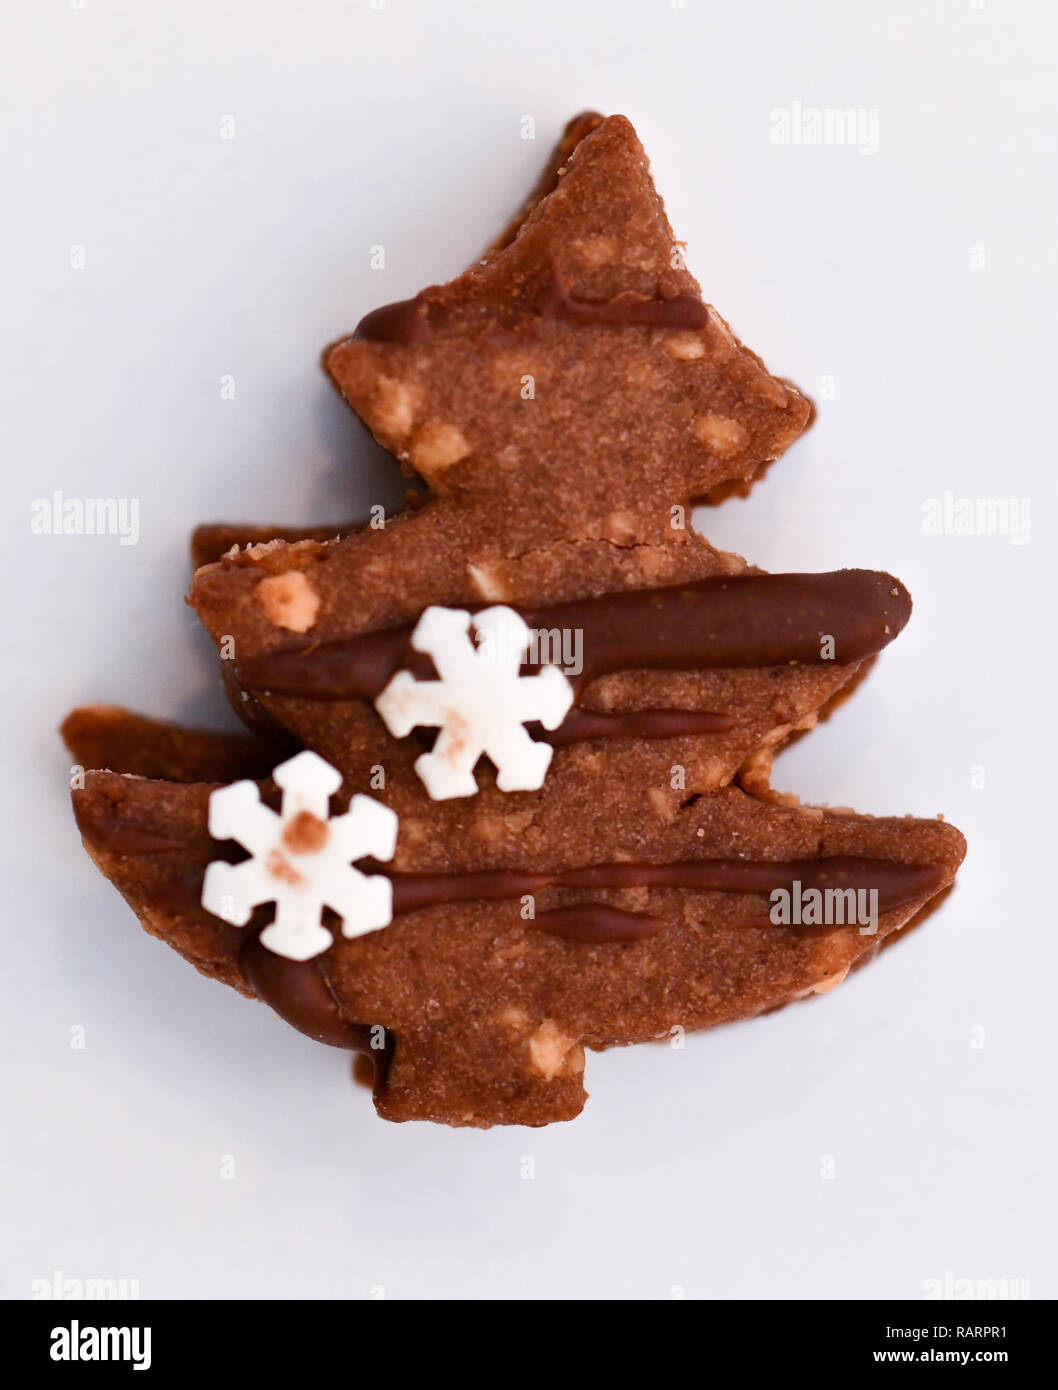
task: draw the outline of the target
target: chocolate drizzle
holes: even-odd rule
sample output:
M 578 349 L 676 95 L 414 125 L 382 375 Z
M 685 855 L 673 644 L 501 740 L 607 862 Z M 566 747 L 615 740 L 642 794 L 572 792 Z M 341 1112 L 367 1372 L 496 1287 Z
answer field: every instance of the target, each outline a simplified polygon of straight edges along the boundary
M 442 903 L 517 899 L 550 888 L 617 890 L 642 887 L 763 895 L 800 883 L 803 889 L 877 890 L 879 913 L 898 907 L 922 895 L 936 891 L 943 880 L 943 872 L 936 864 L 914 865 L 864 857 L 836 856 L 824 858 L 782 861 L 712 859 L 690 860 L 664 864 L 621 862 L 554 871 L 490 870 L 449 874 L 410 874 L 379 868 L 392 881 L 394 916 Z M 636 930 L 635 936 L 654 934 Z
M 685 293 L 647 295 L 628 289 L 608 299 L 596 300 L 578 298 L 570 295 L 560 277 L 555 275 L 547 286 L 534 312 L 529 313 L 528 322 L 538 324 L 554 321 L 567 321 L 575 324 L 618 327 L 641 326 L 678 330 L 700 329 L 709 322 L 709 307 L 696 295 Z M 362 317 L 352 335 L 352 341 L 385 343 L 408 347 L 421 345 L 428 341 L 431 332 L 452 322 L 455 317 L 436 286 L 422 291 L 413 298 L 380 306 Z
M 535 925 L 547 934 L 599 944 L 610 942 L 631 942 L 650 937 L 663 930 L 665 924 L 661 919 L 600 903 L 589 902 L 548 909 L 538 916 Z
M 578 691 L 597 676 L 627 670 L 745 669 L 797 665 L 851 664 L 879 652 L 902 630 L 911 612 L 910 596 L 898 580 L 880 571 L 846 570 L 822 574 L 747 574 L 709 578 L 681 586 L 618 592 L 522 612 L 531 629 L 583 630 L 583 669 L 573 680 Z M 407 624 L 328 644 L 271 653 L 239 664 L 234 677 L 242 689 L 319 700 L 374 699 L 403 664 L 419 674 L 433 674 L 428 659 L 413 656 L 410 644 L 412 625 Z M 690 711 L 651 711 L 635 716 L 595 716 L 597 720 L 635 719 L 626 730 L 640 737 L 693 731 L 672 718 Z M 717 720 L 728 717 L 721 712 L 698 712 Z M 599 724 L 583 738 L 606 730 Z
M 350 1050 L 365 1051 L 370 1050 L 370 1029 L 362 1025 L 349 1024 L 342 1016 L 334 996 L 316 960 L 292 961 L 261 946 L 256 933 L 247 938 L 240 951 L 239 962 L 243 976 L 260 999 L 269 1005 L 297 1030 L 321 1043 Z
M 526 728 L 534 738 L 558 747 L 588 739 L 603 737 L 664 738 L 724 732 L 734 727 L 734 718 L 720 711 L 648 710 L 622 714 L 572 708 L 558 729 L 551 731 L 534 722 L 527 723 Z
M 574 298 L 560 290 L 553 296 L 544 312 L 580 325 L 647 326 L 671 329 L 696 329 L 706 326 L 709 318 L 709 308 L 698 296 L 682 293 L 667 297 L 661 296 L 649 297 L 628 289 L 608 300 L 587 300 Z
M 384 305 L 370 312 L 361 319 L 352 336 L 352 340 L 390 343 L 409 346 L 424 342 L 428 338 L 429 326 L 428 300 L 424 297 L 428 291 L 424 291 L 413 298 Z
M 277 955 L 261 945 L 255 932 L 243 945 L 238 959 L 242 974 L 259 999 L 295 1029 L 320 1043 L 350 1051 L 369 1059 L 373 1065 L 373 1089 L 377 1095 L 384 1087 L 392 1055 L 393 1040 L 389 1030 L 385 1030 L 386 1045 L 382 1048 L 373 1047 L 374 1029 L 366 1025 L 347 1022 L 342 1015 L 319 958 L 303 962 L 296 962 Z

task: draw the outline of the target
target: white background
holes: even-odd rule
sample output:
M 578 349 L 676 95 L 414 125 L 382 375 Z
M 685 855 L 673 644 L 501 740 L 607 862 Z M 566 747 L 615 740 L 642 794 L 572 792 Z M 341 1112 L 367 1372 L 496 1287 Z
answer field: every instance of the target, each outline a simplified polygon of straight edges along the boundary
M 137 1277 L 142 1296 L 449 1297 L 776 1297 L 918 1297 L 933 1277 L 1029 1279 L 1033 1297 L 1055 1294 L 1052 812 L 1054 647 L 1055 13 L 1045 0 L 925 0 L 886 4 L 527 0 L 246 3 L 27 0 L 5 6 L 0 88 L 12 105 L 4 186 L 2 359 L 6 761 L 4 819 L 2 1293 L 24 1298 L 37 1277 Z M 343 1054 L 321 1049 L 150 941 L 78 846 L 56 727 L 71 706 L 97 699 L 220 728 L 231 725 L 208 645 L 184 603 L 187 534 L 198 520 L 334 521 L 401 497 L 402 481 L 319 372 L 318 352 L 370 308 L 457 273 L 492 238 L 535 179 L 566 119 L 588 105 L 632 117 L 702 289 L 748 344 L 817 399 L 819 420 L 748 498 L 703 515 L 707 535 L 770 569 L 890 568 L 915 595 L 914 620 L 849 704 L 777 763 L 776 784 L 820 803 L 951 818 L 971 841 L 958 889 L 926 925 L 828 997 L 687 1041 L 588 1057 L 588 1109 L 571 1125 L 481 1133 L 377 1121 Z M 30 503 L 52 493 L 141 499 L 141 541 L 30 535 Z M 923 502 L 944 494 L 1032 499 L 1032 540 L 922 534 Z M 878 111 L 879 150 L 771 144 L 771 111 L 797 103 Z M 236 377 L 236 400 L 220 399 L 222 375 Z M 374 244 L 385 246 L 386 270 L 368 268 Z

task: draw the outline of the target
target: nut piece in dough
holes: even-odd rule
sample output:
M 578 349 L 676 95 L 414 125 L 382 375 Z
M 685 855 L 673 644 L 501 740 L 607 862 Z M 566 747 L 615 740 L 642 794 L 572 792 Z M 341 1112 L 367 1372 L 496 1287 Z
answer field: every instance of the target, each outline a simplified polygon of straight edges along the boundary
M 302 633 L 308 631 L 315 623 L 320 604 L 320 596 L 302 571 L 289 571 L 262 579 L 255 588 L 255 595 L 269 621 L 277 626 L 293 632 Z

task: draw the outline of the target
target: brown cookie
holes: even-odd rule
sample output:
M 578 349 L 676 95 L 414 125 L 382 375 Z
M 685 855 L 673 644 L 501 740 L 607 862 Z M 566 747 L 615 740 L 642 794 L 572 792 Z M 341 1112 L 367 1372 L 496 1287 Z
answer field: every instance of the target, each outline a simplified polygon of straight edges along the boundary
M 553 192 L 566 165 L 577 145 L 606 119 L 597 112 L 587 111 L 569 120 L 563 133 L 537 183 L 514 218 L 489 247 L 486 256 L 494 254 L 503 249 L 512 242 L 529 214 L 546 196 Z
M 757 357 L 742 346 L 717 312 L 702 302 L 649 175 L 646 156 L 628 120 L 613 115 L 578 140 L 552 191 L 533 207 L 510 243 L 447 285 L 424 290 L 416 299 L 375 310 L 325 355 L 326 369 L 377 439 L 439 494 L 474 498 L 502 531 L 508 557 L 543 541 L 595 539 L 621 546 L 655 540 L 672 530 L 672 509 L 728 480 L 748 478 L 802 433 L 811 406 L 792 386 L 769 375 Z
M 441 291 L 430 291 L 408 311 L 417 327 L 410 344 L 359 336 L 328 354 L 329 367 L 346 383 L 336 364 L 355 361 L 374 385 L 349 397 L 382 440 L 399 449 L 397 438 L 380 430 L 372 402 L 382 371 L 394 390 L 465 392 L 482 443 L 466 466 L 426 471 L 431 488 L 427 501 L 375 531 L 361 531 L 331 545 L 314 541 L 252 546 L 196 573 L 190 600 L 232 664 L 227 679 L 241 713 L 272 718 L 330 759 L 356 784 L 388 753 L 386 732 L 370 707 L 279 696 L 265 684 L 241 679 L 255 659 L 300 647 L 316 650 L 416 618 L 428 605 L 549 607 L 617 591 L 669 587 L 748 572 L 743 559 L 714 550 L 686 525 L 689 497 L 725 478 L 748 476 L 799 431 L 808 415 L 804 399 L 763 372 L 756 358 L 719 332 L 682 263 L 648 174 L 644 155 L 627 120 L 590 115 L 573 122 L 561 149 L 562 170 L 548 175 L 514 241 Z M 693 711 L 699 715 L 694 743 L 660 739 L 652 747 L 656 765 L 689 767 L 689 791 L 704 791 L 731 779 L 745 758 L 811 724 L 817 712 L 855 672 L 863 653 L 853 657 L 839 644 L 825 661 L 753 670 L 612 671 L 578 692 L 581 711 L 617 717 L 644 712 Z M 495 361 L 524 348 L 562 362 L 547 398 L 496 389 Z M 717 412 L 740 393 L 746 448 L 729 449 Z M 537 288 L 552 285 L 556 268 L 580 309 L 538 303 Z M 612 740 L 607 754 L 620 759 L 628 743 Z M 666 386 L 643 362 L 662 362 Z M 819 651 L 831 629 L 825 621 L 817 631 Z M 907 616 L 903 610 L 885 638 L 890 640 Z M 584 251 L 606 245 L 609 259 Z
M 428 1119 L 456 1125 L 541 1124 L 574 1117 L 583 1106 L 583 1048 L 638 1042 L 754 1015 L 804 994 L 829 989 L 950 882 L 965 850 L 961 835 L 941 821 L 870 818 L 764 804 L 731 787 L 673 808 L 656 805 L 637 784 L 615 782 L 606 766 L 588 766 L 574 788 L 548 783 L 526 804 L 485 812 L 476 799 L 435 805 L 420 818 L 402 815 L 396 855 L 382 871 L 393 876 L 395 914 L 391 926 L 347 941 L 338 935 L 330 951 L 307 962 L 288 962 L 257 945 L 258 922 L 236 929 L 199 905 L 205 866 L 224 852 L 205 827 L 209 788 L 146 781 L 94 772 L 73 799 L 86 848 L 145 924 L 209 976 L 262 998 L 291 1023 L 322 1041 L 376 1052 L 387 1066 L 376 1074 L 376 1106 L 386 1119 Z M 876 927 L 779 925 L 770 919 L 769 893 L 795 883 L 878 890 Z
M 747 1016 L 834 983 L 950 883 L 965 849 L 960 834 L 939 821 L 882 820 L 777 804 L 765 783 L 769 755 L 856 678 L 908 621 L 911 599 L 893 576 L 869 571 L 769 576 L 712 547 L 686 525 L 691 498 L 752 476 L 805 428 L 810 407 L 734 339 L 686 271 L 629 122 L 590 116 L 577 121 L 514 232 L 454 283 L 370 314 L 325 362 L 368 426 L 430 489 L 401 516 L 346 535 L 214 527 L 198 538 L 190 601 L 217 643 L 233 704 L 269 747 L 279 732 L 304 751 L 263 780 L 219 788 L 94 771 L 73 797 L 85 845 L 146 925 L 208 974 L 262 999 L 312 1037 L 376 1057 L 376 1106 L 385 1117 L 483 1126 L 571 1118 L 583 1105 L 583 1048 L 640 1041 Z M 209 774 L 212 753 L 170 737 L 169 766 Z

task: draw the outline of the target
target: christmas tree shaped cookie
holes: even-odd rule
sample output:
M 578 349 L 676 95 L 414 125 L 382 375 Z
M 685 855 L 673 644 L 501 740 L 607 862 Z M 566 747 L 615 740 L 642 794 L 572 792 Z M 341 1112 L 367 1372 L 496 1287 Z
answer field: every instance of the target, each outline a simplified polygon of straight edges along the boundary
M 719 484 L 748 480 L 805 428 L 808 403 L 738 343 L 689 276 L 628 121 L 587 116 L 572 124 L 556 165 L 516 226 L 459 280 L 373 312 L 324 359 L 332 377 L 378 439 L 427 484 L 426 496 L 383 525 L 284 535 L 281 530 L 200 529 L 190 601 L 217 643 L 227 688 L 253 733 L 241 740 L 191 734 L 98 706 L 72 715 L 65 732 L 76 757 L 97 764 L 73 798 L 85 846 L 145 924 L 204 972 L 260 999 L 319 1041 L 371 1055 L 381 1115 L 477 1126 L 570 1119 L 584 1104 L 584 1049 L 653 1039 L 750 1015 L 835 984 L 953 880 L 963 838 L 940 820 L 878 819 L 781 803 L 763 784 L 768 757 L 902 630 L 911 610 L 906 590 L 882 572 L 766 575 L 711 547 L 685 523 L 691 501 Z

